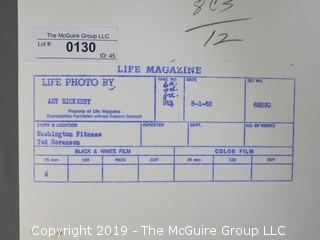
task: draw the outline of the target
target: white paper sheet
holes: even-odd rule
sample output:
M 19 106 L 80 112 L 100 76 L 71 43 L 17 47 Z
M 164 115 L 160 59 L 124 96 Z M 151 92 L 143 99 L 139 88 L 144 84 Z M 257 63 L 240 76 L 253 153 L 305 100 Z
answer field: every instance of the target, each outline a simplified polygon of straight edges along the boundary
M 319 209 L 319 166 L 317 148 L 320 142 L 318 121 L 320 112 L 318 59 L 320 34 L 318 30 L 318 2 L 249 0 L 170 0 L 157 1 L 151 0 L 81 0 L 75 1 L 19 0 L 19 69 L 20 239 L 184 239 L 188 237 L 192 239 L 318 239 L 317 228 Z

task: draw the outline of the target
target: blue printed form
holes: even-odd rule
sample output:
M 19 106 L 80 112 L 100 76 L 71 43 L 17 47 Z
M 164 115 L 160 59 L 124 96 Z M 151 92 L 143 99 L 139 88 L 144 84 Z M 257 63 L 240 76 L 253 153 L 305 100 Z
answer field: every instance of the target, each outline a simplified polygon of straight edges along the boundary
M 69 183 L 86 182 L 109 183 L 132 182 L 179 182 L 252 181 L 291 181 L 293 176 L 294 98 L 295 79 L 280 79 L 236 77 L 179 76 L 162 74 L 152 76 L 108 75 L 41 75 L 34 75 L 34 182 L 54 182 Z

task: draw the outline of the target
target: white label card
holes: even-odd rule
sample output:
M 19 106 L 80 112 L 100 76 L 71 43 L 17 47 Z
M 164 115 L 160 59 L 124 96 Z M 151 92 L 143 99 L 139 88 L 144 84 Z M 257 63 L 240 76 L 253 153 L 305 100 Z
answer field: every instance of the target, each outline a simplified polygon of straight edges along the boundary
M 35 28 L 29 28 L 25 30 L 25 44 L 24 53 L 26 61 L 34 61 L 43 62 L 52 61 L 59 62 L 64 61 L 75 62 L 90 62 L 94 61 L 117 60 L 118 56 L 117 54 L 118 40 L 118 29 L 114 27 L 92 28 L 74 28 L 56 27 L 44 28 L 37 27 Z

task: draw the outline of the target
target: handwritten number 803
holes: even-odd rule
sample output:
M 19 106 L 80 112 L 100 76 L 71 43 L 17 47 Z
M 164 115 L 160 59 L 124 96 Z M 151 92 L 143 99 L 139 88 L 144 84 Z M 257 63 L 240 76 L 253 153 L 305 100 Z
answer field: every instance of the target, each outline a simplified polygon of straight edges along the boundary
M 206 0 L 196 0 L 193 5 L 197 8 L 196 9 L 193 13 L 193 15 L 196 15 L 201 12 L 202 9 L 206 2 Z M 222 0 L 224 1 L 220 3 L 223 5 L 223 10 L 222 8 L 220 12 L 224 12 L 224 11 L 228 10 L 234 6 L 233 0 Z M 209 4 L 209 9 L 212 11 L 216 11 L 217 9 L 217 5 L 219 0 L 211 0 Z
M 197 15 L 202 9 L 203 5 L 205 4 L 206 0 L 199 0 L 195 1 L 193 5 L 195 5 L 193 6 L 197 8 L 196 9 L 193 14 L 193 15 Z

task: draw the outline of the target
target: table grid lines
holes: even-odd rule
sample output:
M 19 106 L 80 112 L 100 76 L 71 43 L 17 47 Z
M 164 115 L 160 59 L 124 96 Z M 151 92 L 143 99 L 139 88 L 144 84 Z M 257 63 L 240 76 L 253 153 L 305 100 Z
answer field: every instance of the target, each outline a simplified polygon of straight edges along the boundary
M 185 76 L 117 75 L 33 75 L 33 182 L 38 183 L 131 183 L 214 182 L 288 182 L 293 181 L 294 167 L 295 102 L 296 85 L 294 78 L 236 77 Z M 114 77 L 118 79 L 132 77 L 153 80 L 153 108 L 153 113 L 151 119 L 131 120 L 110 120 L 104 121 L 80 120 L 52 120 L 42 118 L 40 108 L 37 112 L 37 102 L 42 99 L 36 98 L 39 88 L 39 78 L 44 79 L 52 76 L 61 78 L 70 76 L 97 77 Z M 79 125 L 89 124 L 104 124 L 103 126 L 127 124 L 138 132 L 137 140 L 131 144 L 97 144 L 92 145 L 88 144 L 57 146 L 43 143 L 36 134 L 39 128 L 37 124 L 57 124 L 60 123 L 75 123 Z M 202 103 L 206 98 L 200 98 L 200 107 L 190 108 L 192 92 L 189 87 L 205 83 L 209 80 L 216 81 L 225 81 L 243 81 L 243 105 L 242 116 L 238 119 L 229 119 L 222 116 L 220 120 L 209 120 L 204 117 L 197 119 L 192 116 L 192 112 L 202 113 L 204 108 L 200 108 Z M 260 120 L 252 117 L 252 105 L 248 106 L 249 99 L 248 94 L 253 98 L 256 85 L 260 87 L 270 86 L 267 84 L 288 83 L 289 87 L 293 83 L 292 115 L 290 119 L 281 118 Z M 291 142 L 279 141 L 281 143 L 264 144 L 264 138 L 256 139 L 252 133 L 265 128 L 280 131 L 287 131 L 292 137 Z M 174 105 L 164 111 L 164 102 L 158 101 L 164 84 L 160 81 L 174 81 L 179 92 L 176 98 L 181 99 L 180 106 L 174 98 Z M 202 139 L 222 139 L 223 134 L 213 134 L 209 131 L 217 131 L 221 126 L 232 127 L 241 129 L 242 135 L 237 136 L 234 141 L 229 141 L 236 144 L 206 144 L 208 140 Z M 156 128 L 149 124 L 162 124 L 172 136 L 166 140 L 173 144 L 155 144 L 159 133 L 155 132 Z M 72 153 L 73 149 L 87 149 L 93 152 L 86 154 Z M 175 136 L 185 136 L 185 140 L 175 144 Z M 102 154 L 109 149 L 113 149 L 118 152 L 114 154 Z M 42 176 L 43 172 L 52 176 L 51 181 Z M 130 149 L 129 154 L 121 154 L 121 149 Z M 116 171 L 125 180 L 117 180 Z M 206 129 L 205 134 L 199 135 L 202 128 Z M 101 157 L 100 163 L 96 163 L 97 157 Z M 181 132 L 174 133 L 178 130 L 177 126 L 181 127 Z M 174 111 L 178 111 L 180 115 L 174 116 Z M 207 108 L 207 112 L 213 111 L 212 108 Z M 135 139 L 133 134 L 127 138 Z M 220 115 L 212 114 L 213 118 Z M 110 170 L 115 171 L 115 177 Z M 66 177 L 62 174 L 66 170 Z M 213 101 L 212 105 L 218 104 Z M 62 162 L 65 157 L 66 163 Z M 161 177 L 156 175 L 162 173 Z

